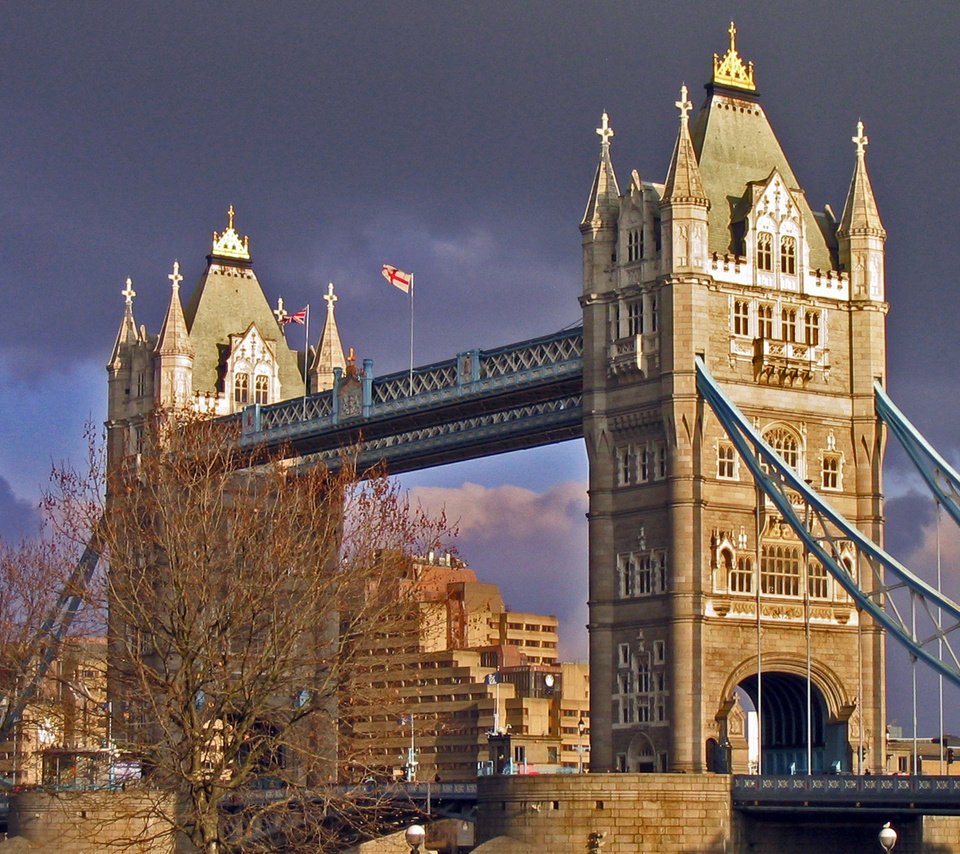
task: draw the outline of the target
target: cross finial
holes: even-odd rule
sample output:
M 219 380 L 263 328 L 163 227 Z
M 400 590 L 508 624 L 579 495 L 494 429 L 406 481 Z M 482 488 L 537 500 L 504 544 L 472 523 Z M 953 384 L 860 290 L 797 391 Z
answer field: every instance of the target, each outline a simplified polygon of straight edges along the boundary
M 167 278 L 171 280 L 174 293 L 178 293 L 180 283 L 183 279 L 183 276 L 179 273 L 180 268 L 179 261 L 175 260 L 173 264 L 173 272 Z
M 605 110 L 602 114 L 601 127 L 596 129 L 596 133 L 601 137 L 602 145 L 606 147 L 610 144 L 610 140 L 614 135 L 614 131 L 609 125 L 609 120 L 608 115 Z
M 234 208 L 231 204 L 228 208 L 227 215 L 228 213 L 228 229 L 234 229 L 234 219 L 235 213 Z
M 863 159 L 865 152 L 865 147 L 869 142 L 869 138 L 864 133 L 864 126 L 862 120 L 858 120 L 857 129 L 857 136 L 850 138 L 856 145 L 858 158 Z
M 133 290 L 132 283 L 132 279 L 128 276 L 125 283 L 125 289 L 121 293 L 125 298 L 125 305 L 132 308 L 133 300 L 137 293 Z
M 334 285 L 332 282 L 328 284 L 328 289 L 327 294 L 322 297 L 328 303 L 328 312 L 332 313 L 334 310 L 334 303 L 339 299 L 334 293 Z
M 277 319 L 278 324 L 282 325 L 285 318 L 287 317 L 288 313 L 283 306 L 283 301 L 282 297 L 278 297 L 278 303 L 277 308 L 273 312 Z
M 680 100 L 674 103 L 675 105 L 680 111 L 682 123 L 686 124 L 688 120 L 688 113 L 693 109 L 693 105 L 688 99 L 688 90 L 684 82 L 681 88 L 681 93 Z
M 729 26 L 728 31 L 730 38 L 730 50 L 735 52 L 736 34 L 736 29 L 735 24 L 732 20 Z

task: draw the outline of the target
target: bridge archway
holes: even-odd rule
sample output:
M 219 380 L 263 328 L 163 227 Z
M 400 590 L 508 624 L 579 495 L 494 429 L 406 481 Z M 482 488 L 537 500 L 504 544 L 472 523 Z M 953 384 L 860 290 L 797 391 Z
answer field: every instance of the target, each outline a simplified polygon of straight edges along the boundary
M 627 753 L 627 766 L 625 770 L 630 773 L 651 773 L 660 770 L 657 766 L 657 755 L 652 740 L 643 732 L 636 734 L 630 742 Z
M 762 769 L 765 774 L 807 773 L 807 700 L 806 663 L 802 660 L 777 658 L 763 661 L 762 680 L 758 680 L 755 659 L 743 663 L 730 677 L 724 691 L 724 697 L 739 697 L 739 703 L 725 702 L 717 719 L 725 719 L 732 708 L 742 705 L 750 728 L 755 731 L 747 738 L 751 743 L 750 767 L 755 765 L 758 752 L 762 758 Z M 842 684 L 836 675 L 815 663 L 811 673 L 811 698 L 812 772 L 850 771 L 851 757 L 847 722 L 853 707 L 847 700 Z M 757 718 L 756 712 L 761 693 L 758 681 L 762 681 L 762 707 L 759 719 L 762 731 L 756 739 Z

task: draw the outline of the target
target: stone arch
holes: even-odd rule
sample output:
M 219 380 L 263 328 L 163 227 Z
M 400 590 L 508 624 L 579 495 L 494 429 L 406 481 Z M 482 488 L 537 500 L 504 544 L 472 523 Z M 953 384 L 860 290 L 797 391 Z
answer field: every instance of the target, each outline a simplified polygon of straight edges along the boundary
M 653 772 L 660 770 L 657 766 L 658 762 L 656 749 L 650 737 L 645 732 L 638 732 L 632 738 L 627 751 L 627 772 L 633 773 L 642 772 Z

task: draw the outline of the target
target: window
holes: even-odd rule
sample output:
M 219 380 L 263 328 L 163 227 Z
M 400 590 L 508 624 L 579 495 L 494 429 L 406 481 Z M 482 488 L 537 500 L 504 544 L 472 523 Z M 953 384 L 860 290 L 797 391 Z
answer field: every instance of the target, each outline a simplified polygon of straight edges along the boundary
M 624 446 L 616 449 L 617 477 L 617 482 L 619 486 L 625 486 L 634 483 L 636 457 L 635 448 L 632 446 Z
M 780 249 L 780 268 L 782 273 L 788 275 L 796 275 L 796 241 L 794 237 L 787 236 L 781 238 Z
M 653 643 L 654 664 L 665 664 L 665 642 L 662 640 L 658 640 Z
M 255 403 L 262 404 L 268 404 L 268 377 L 259 374 L 255 379 Z
M 816 311 L 807 311 L 804 316 L 804 339 L 806 344 L 812 346 L 819 346 L 820 340 L 820 314 Z
M 239 373 L 235 375 L 234 388 L 234 399 L 236 403 L 246 404 L 249 399 L 249 375 L 245 373 Z
M 799 448 L 796 438 L 787 429 L 779 428 L 771 431 L 763 436 L 766 442 L 774 449 L 784 462 L 792 468 L 797 470 L 799 458 Z
M 666 443 L 657 440 L 654 444 L 655 466 L 655 479 L 662 479 L 666 477 L 667 467 L 667 456 Z
M 811 598 L 825 599 L 828 598 L 828 589 L 827 572 L 824 566 L 818 561 L 812 561 L 808 567 L 808 593 Z
M 140 371 L 137 375 L 137 397 L 143 397 L 145 390 L 145 381 L 144 372 Z
M 618 647 L 618 663 L 619 667 L 629 667 L 630 663 L 630 653 L 629 644 L 621 643 Z
M 728 578 L 728 591 L 734 593 L 752 593 L 753 568 L 751 560 L 747 557 L 739 557 L 734 565 L 730 566 Z
M 727 479 L 732 480 L 737 479 L 736 454 L 734 446 L 728 442 L 722 442 L 718 445 L 717 454 L 717 477 L 721 479 Z
M 634 719 L 634 701 L 632 697 L 623 697 L 620 702 L 620 722 L 625 724 L 632 723 Z
M 634 336 L 643 334 L 643 302 L 642 298 L 628 304 L 628 328 L 627 332 L 628 336 Z
M 747 336 L 749 333 L 749 302 L 745 300 L 734 300 L 733 323 L 733 330 L 735 335 L 742 336 Z
M 638 595 L 650 595 L 652 592 L 653 583 L 652 563 L 650 555 L 645 555 L 640 557 L 637 563 L 636 582 L 636 587 Z
M 822 461 L 822 488 L 826 490 L 839 490 L 841 487 L 841 463 L 839 455 L 835 454 L 825 454 Z
M 757 270 L 765 272 L 772 272 L 773 268 L 772 251 L 772 234 L 768 232 L 759 232 L 757 242 Z
M 650 473 L 651 455 L 648 447 L 645 446 L 639 449 L 639 465 L 638 478 L 639 482 L 647 482 L 650 478 Z
M 650 295 L 650 323 L 651 325 L 650 332 L 656 332 L 658 328 L 658 304 L 656 295 Z
M 618 565 L 617 569 L 618 573 L 620 594 L 621 598 L 629 598 L 636 595 L 636 575 L 634 558 L 632 554 L 621 554 L 617 558 Z
M 781 312 L 781 324 L 782 338 L 787 341 L 797 341 L 797 311 L 793 308 L 783 308 Z
M 627 236 L 627 262 L 635 262 L 642 259 L 642 227 L 629 230 Z
M 761 591 L 765 594 L 784 596 L 798 596 L 800 592 L 800 548 L 795 546 L 773 545 L 763 545 L 761 552 Z
M 758 337 L 768 339 L 773 337 L 773 306 L 768 304 L 758 306 Z

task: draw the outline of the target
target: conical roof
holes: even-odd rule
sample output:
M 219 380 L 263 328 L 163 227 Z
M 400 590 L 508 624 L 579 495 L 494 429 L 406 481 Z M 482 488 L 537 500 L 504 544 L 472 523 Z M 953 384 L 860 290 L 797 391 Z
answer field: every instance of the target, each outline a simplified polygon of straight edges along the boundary
M 611 225 L 615 223 L 619 213 L 620 190 L 610 155 L 610 140 L 614 135 L 614 131 L 609 125 L 609 115 L 604 111 L 602 115 L 601 126 L 596 132 L 601 138 L 601 149 L 599 162 L 581 224 L 581 229 L 596 228 Z
M 681 88 L 681 98 L 675 104 L 680 111 L 680 126 L 664 187 L 663 202 L 687 202 L 709 205 L 709 201 L 706 197 L 698 164 L 689 132 L 688 115 L 693 106 L 687 97 L 687 88 L 684 84 Z
M 863 121 L 858 121 L 858 135 L 852 138 L 857 147 L 857 160 L 838 229 L 839 234 L 846 236 L 852 233 L 871 234 L 886 236 L 881 222 L 875 198 L 865 164 L 865 148 L 870 140 L 864 134 Z
M 140 343 L 141 339 L 135 323 L 133 312 L 133 298 L 137 295 L 132 286 L 132 280 L 128 277 L 126 281 L 126 287 L 121 293 L 125 298 L 125 310 L 107 366 L 114 366 L 120 358 L 122 349 Z
M 172 289 L 170 301 L 157 341 L 155 352 L 160 355 L 194 355 L 179 295 L 179 286 L 183 278 L 179 271 L 179 262 L 175 260 L 172 274 L 168 277 L 172 283 Z
M 333 373 L 335 368 L 340 368 L 341 372 L 346 372 L 346 361 L 335 316 L 334 304 L 339 299 L 334 293 L 334 284 L 329 282 L 328 293 L 323 297 L 327 304 L 327 311 L 324 326 L 311 369 L 311 374 L 314 378 L 313 391 L 318 391 L 333 388 Z

